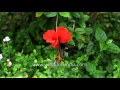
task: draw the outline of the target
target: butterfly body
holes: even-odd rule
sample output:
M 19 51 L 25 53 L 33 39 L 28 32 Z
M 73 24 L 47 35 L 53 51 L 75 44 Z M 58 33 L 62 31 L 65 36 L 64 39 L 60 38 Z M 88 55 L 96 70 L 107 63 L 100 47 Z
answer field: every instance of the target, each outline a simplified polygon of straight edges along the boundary
M 60 45 L 58 49 L 58 53 L 57 60 L 59 62 L 64 59 L 65 55 L 64 54 L 65 51 L 71 53 L 72 52 L 73 54 L 75 50 L 77 50 L 79 49 L 75 46 L 68 44 L 64 44 L 60 43 Z

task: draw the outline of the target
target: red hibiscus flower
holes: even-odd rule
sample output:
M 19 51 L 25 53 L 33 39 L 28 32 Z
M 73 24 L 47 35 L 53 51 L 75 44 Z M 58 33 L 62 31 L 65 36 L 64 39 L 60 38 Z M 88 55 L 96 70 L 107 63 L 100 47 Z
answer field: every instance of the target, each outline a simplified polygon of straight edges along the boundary
M 47 41 L 45 42 L 51 43 L 51 46 L 55 48 L 58 48 L 59 46 L 59 41 L 61 43 L 65 43 L 70 41 L 72 38 L 72 36 L 70 32 L 65 28 L 61 26 L 59 27 L 57 27 L 56 31 L 54 30 L 49 30 L 43 34 L 43 39 Z

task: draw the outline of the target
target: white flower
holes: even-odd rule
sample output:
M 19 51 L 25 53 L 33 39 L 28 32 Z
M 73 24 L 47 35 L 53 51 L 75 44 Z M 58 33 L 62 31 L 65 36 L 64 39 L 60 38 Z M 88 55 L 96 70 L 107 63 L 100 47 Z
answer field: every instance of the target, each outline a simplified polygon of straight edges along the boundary
M 11 40 L 10 39 L 9 36 L 6 36 L 3 40 L 3 42 L 7 42 Z
M 0 54 L 0 61 L 3 57 L 2 54 Z
M 7 66 L 10 67 L 12 66 L 12 62 L 8 59 L 7 60 Z

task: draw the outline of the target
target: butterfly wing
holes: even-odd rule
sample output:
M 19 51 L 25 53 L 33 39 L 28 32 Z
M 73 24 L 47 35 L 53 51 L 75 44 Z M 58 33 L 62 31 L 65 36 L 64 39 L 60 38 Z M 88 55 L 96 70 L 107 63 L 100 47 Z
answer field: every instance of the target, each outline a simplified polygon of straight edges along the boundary
M 59 62 L 64 59 L 64 51 L 71 53 L 71 52 L 74 53 L 79 49 L 75 46 L 68 44 L 64 44 L 60 43 L 60 47 L 58 48 L 58 52 L 57 61 Z

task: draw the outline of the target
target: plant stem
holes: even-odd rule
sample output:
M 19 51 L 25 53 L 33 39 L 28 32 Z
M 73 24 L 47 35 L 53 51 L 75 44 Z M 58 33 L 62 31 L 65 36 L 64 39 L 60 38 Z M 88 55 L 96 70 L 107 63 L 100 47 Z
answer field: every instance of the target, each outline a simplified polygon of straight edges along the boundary
M 3 47 L 5 47 L 4 41 L 3 43 Z
M 73 30 L 75 30 L 75 22 L 73 22 Z
M 61 54 L 61 48 L 60 43 L 59 41 L 59 45 L 58 52 L 57 60 L 59 63 L 62 59 L 61 56 L 60 52 Z M 56 31 L 57 33 L 57 29 L 58 19 L 58 14 L 57 12 L 56 19 Z
M 57 12 L 56 19 L 56 29 L 57 31 L 57 27 L 58 19 L 58 14 Z

